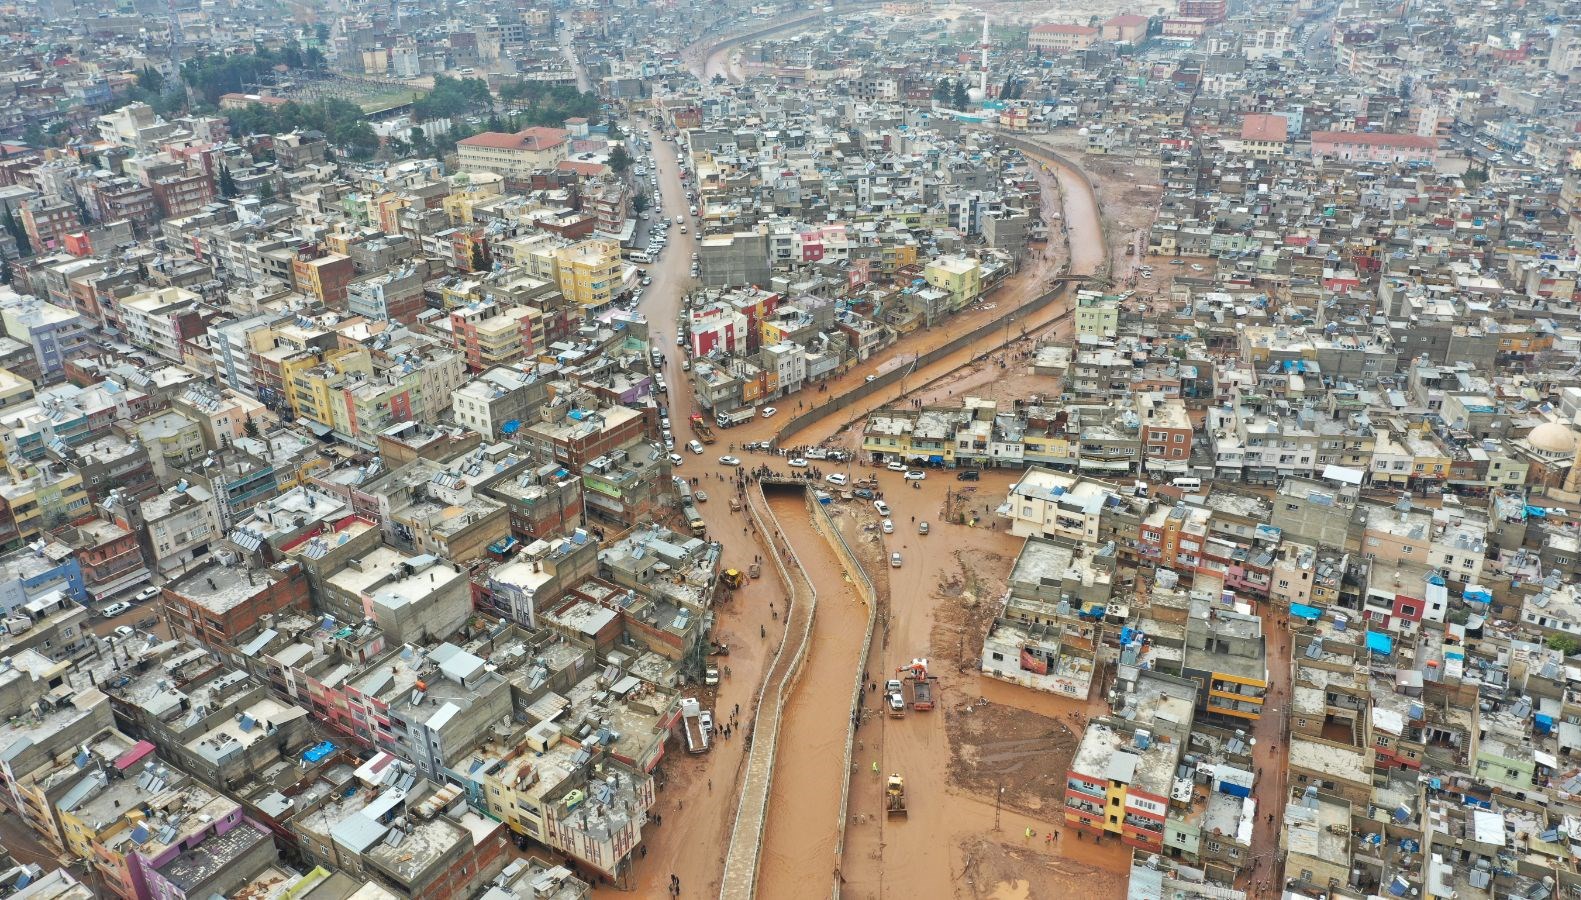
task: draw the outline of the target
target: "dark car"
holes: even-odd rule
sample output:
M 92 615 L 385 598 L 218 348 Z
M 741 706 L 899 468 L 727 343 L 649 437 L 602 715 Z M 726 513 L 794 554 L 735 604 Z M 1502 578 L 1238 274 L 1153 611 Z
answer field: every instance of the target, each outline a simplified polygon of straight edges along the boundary
M 853 492 L 855 497 L 867 500 L 872 500 L 875 496 L 874 491 L 864 488 L 860 488 Z
M 961 481 L 978 481 L 980 478 L 979 470 L 969 469 L 958 471 L 956 475 L 956 480 Z

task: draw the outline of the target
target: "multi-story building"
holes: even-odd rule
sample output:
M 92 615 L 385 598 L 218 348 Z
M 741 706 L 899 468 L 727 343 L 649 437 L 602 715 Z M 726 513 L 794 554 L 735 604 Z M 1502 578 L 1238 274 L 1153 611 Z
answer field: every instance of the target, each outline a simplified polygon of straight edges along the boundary
M 7 335 L 31 347 L 37 363 L 40 380 L 47 385 L 63 378 L 65 360 L 79 354 L 87 347 L 90 339 L 87 322 L 79 313 L 7 290 L 0 294 L 0 319 Z
M 462 170 L 492 172 L 511 178 L 525 179 L 536 171 L 554 168 L 567 157 L 568 136 L 565 130 L 545 127 L 532 127 L 517 133 L 486 132 L 465 139 L 457 143 L 459 164 Z
M 612 240 L 594 239 L 582 241 L 557 249 L 555 253 L 558 282 L 563 296 L 583 308 L 599 308 L 607 305 L 621 291 L 623 266 L 619 244 Z
M 1100 29 L 1084 25 L 1067 24 L 1042 24 L 1031 27 L 1028 38 L 1028 47 L 1037 54 L 1058 53 L 1085 49 L 1100 38 Z
M 266 569 L 257 569 L 245 564 L 238 565 L 232 557 L 210 562 L 164 584 L 160 613 L 174 633 L 221 652 L 230 652 L 234 641 L 243 634 L 252 633 L 264 617 L 290 610 L 306 612 L 311 609 L 307 577 L 301 565 L 295 562 L 283 562 Z
M 179 287 L 169 287 L 131 295 L 120 302 L 119 309 L 122 323 L 133 342 L 152 351 L 173 362 L 179 363 L 184 360 L 184 342 L 202 333 L 203 327 L 198 295 Z

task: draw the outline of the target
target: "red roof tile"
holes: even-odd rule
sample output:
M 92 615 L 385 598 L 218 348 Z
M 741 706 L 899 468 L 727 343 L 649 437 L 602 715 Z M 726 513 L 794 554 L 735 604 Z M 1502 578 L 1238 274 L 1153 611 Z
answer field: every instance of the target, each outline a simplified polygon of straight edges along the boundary
M 1288 121 L 1284 116 L 1264 114 L 1249 114 L 1244 117 L 1241 133 L 1242 140 L 1284 143 L 1288 137 Z
M 498 149 L 539 151 L 553 148 L 562 144 L 567 140 L 567 131 L 546 127 L 532 127 L 517 133 L 486 132 L 461 140 L 458 145 Z

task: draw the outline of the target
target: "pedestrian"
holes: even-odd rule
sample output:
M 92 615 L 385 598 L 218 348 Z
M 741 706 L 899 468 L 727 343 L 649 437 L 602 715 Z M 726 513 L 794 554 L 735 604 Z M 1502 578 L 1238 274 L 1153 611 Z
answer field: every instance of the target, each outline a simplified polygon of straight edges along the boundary
M 1035 836 L 1035 830 L 1029 825 L 1025 830 L 1024 834 L 1025 838 L 1029 840 Z

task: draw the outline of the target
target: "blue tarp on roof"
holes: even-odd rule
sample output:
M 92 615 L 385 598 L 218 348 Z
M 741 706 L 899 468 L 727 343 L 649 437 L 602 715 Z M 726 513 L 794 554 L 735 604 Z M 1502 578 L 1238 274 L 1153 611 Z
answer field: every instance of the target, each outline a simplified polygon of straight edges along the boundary
M 1369 631 L 1366 635 L 1366 645 L 1372 652 L 1388 655 L 1392 653 L 1392 640 L 1390 636 L 1384 633 Z
M 1321 617 L 1322 611 L 1318 608 L 1300 604 L 1292 604 L 1289 608 L 1292 615 L 1302 618 L 1311 620 L 1315 620 Z

